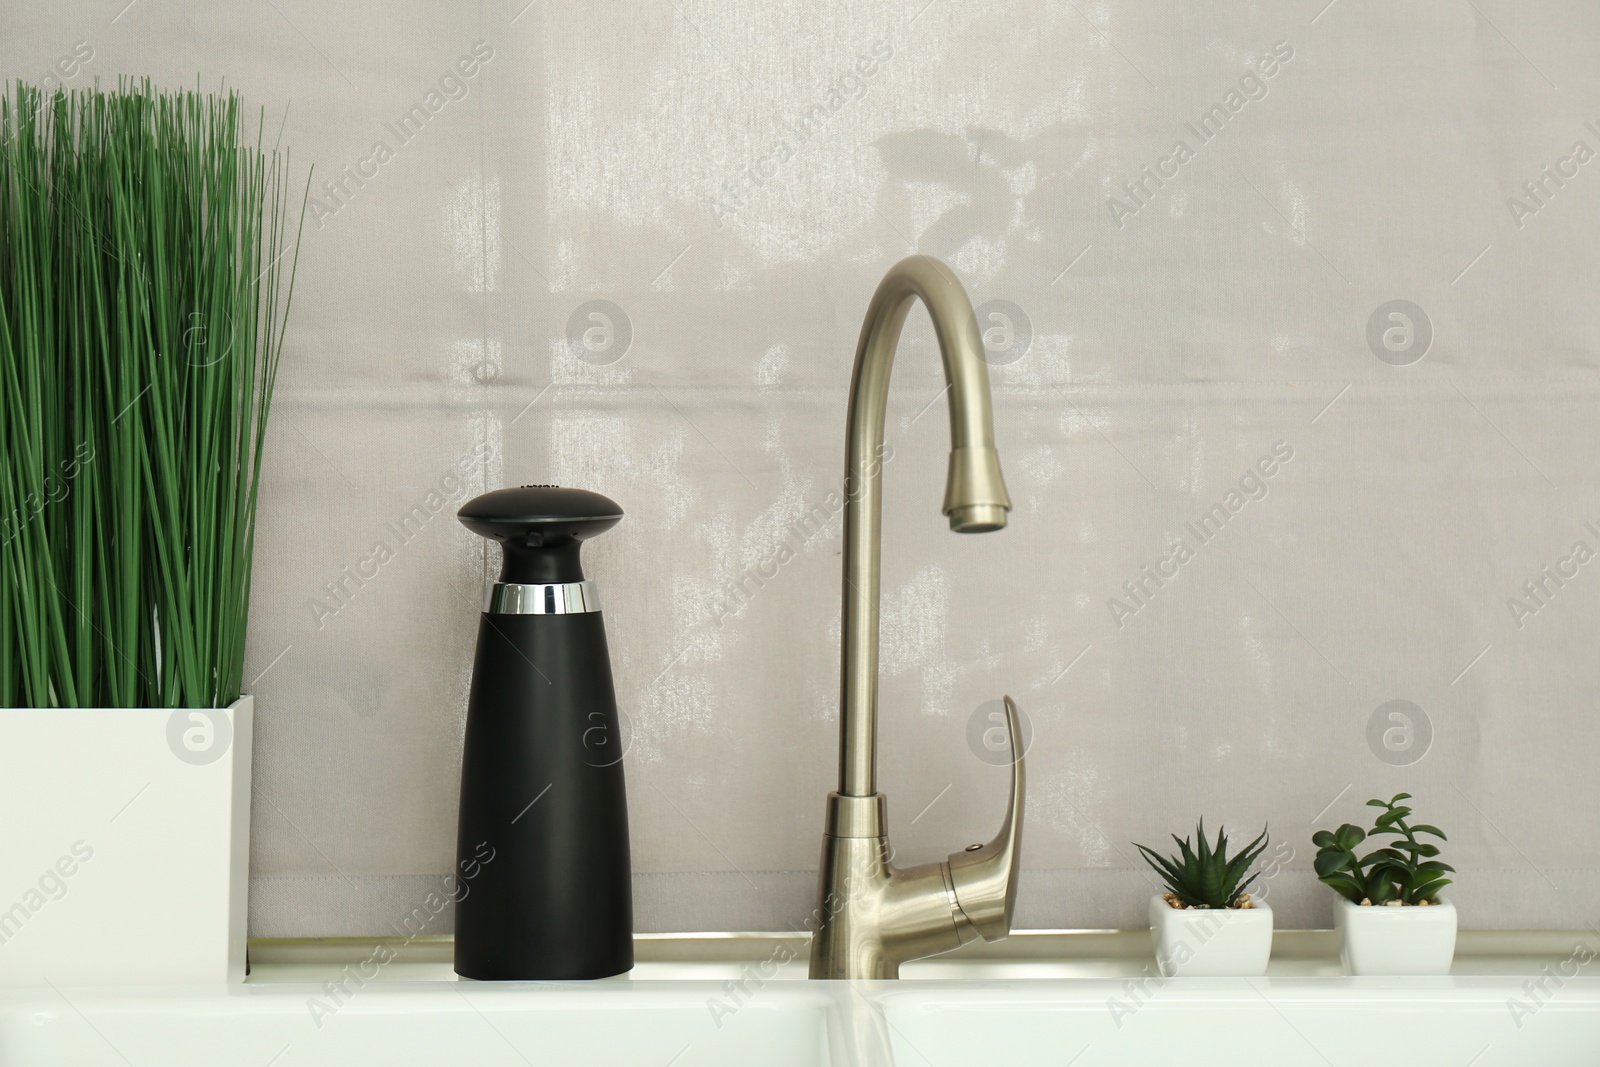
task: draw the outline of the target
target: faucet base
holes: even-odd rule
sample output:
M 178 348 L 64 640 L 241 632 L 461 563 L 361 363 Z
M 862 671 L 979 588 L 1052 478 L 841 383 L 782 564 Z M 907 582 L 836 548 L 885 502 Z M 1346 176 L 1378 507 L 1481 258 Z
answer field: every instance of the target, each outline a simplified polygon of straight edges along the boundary
M 887 836 L 847 837 L 824 835 L 820 875 L 820 902 L 808 976 L 815 979 L 897 979 L 899 963 L 951 950 L 977 936 L 958 905 L 948 862 L 927 864 L 903 870 L 890 866 L 892 852 Z
M 880 794 L 857 796 L 834 792 L 829 795 L 821 855 L 819 899 L 809 973 L 811 978 L 897 978 L 899 963 L 948 951 L 978 938 L 993 942 L 1007 937 L 1014 908 L 1025 783 L 1020 722 L 1014 701 L 1004 697 L 1008 737 L 1013 755 L 1011 791 L 1007 814 L 998 835 L 986 844 L 970 846 L 940 862 L 904 869 L 894 867 L 887 832 L 886 799 Z

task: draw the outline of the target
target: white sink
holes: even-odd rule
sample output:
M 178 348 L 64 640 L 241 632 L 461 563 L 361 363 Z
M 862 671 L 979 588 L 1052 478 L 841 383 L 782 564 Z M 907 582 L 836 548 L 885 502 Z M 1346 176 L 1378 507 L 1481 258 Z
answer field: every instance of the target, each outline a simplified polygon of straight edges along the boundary
M 845 1065 L 1067 1067 L 1180 1062 L 1193 1067 L 1247 1063 L 1289 1067 L 1369 1067 L 1373 1062 L 1484 1067 L 1591 1067 L 1600 1060 L 1600 977 L 1540 978 L 1546 966 L 1560 976 L 1566 954 L 1460 957 L 1450 978 L 1342 978 L 1332 958 L 1275 958 L 1268 978 L 1254 979 L 1153 979 L 1139 954 L 1050 958 L 1050 944 L 1016 938 L 977 957 L 949 957 L 908 965 L 899 982 L 819 983 L 804 981 L 804 957 L 767 965 L 775 939 L 722 944 L 699 960 L 688 941 L 644 960 L 631 976 L 595 983 L 468 983 L 453 979 L 445 946 L 410 946 L 407 960 L 367 971 L 371 978 L 357 988 L 344 961 L 281 962 L 293 952 L 258 952 L 251 980 L 243 986 L 24 989 L 0 992 L 0 1063 L 10 1067 L 327 1067 L 360 1064 L 493 1067 L 763 1065 Z
M 697 982 L 602 983 L 592 986 L 480 985 L 443 980 L 374 983 L 316 1024 L 307 1002 L 324 994 L 319 985 L 251 984 L 241 988 L 170 987 L 141 990 L 46 990 L 0 997 L 0 1062 L 10 1067 L 267 1067 L 348 1067 L 354 1065 L 506 1067 L 627 1064 L 684 1067 L 695 1064 L 811 1067 L 830 1062 L 826 1049 L 830 997 L 801 982 L 791 982 L 715 1024 L 705 1004 L 719 987 Z
M 1153 985 L 1141 1005 L 1121 982 L 1082 980 L 1003 983 L 953 983 L 931 990 L 913 982 L 884 997 L 885 1019 L 899 1064 L 945 1065 L 994 1063 L 1017 1067 L 1183 1064 L 1190 1067 L 1266 1064 L 1278 1067 L 1369 1067 L 1373 1064 L 1421 1064 L 1457 1067 L 1591 1067 L 1600 1061 L 1600 978 L 1576 978 L 1518 1027 L 1506 1003 L 1511 997 L 1526 998 L 1519 979 L 1481 977 L 1358 979 L 1356 978 L 1181 979 Z

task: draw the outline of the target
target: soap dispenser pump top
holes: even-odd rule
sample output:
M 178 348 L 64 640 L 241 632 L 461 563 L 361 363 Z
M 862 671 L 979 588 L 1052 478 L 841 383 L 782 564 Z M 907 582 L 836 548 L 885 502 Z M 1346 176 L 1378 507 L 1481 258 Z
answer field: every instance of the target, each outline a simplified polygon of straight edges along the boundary
M 499 582 L 510 584 L 538 584 L 582 582 L 584 578 L 579 560 L 581 542 L 613 528 L 622 518 L 621 508 L 605 496 L 586 490 L 545 485 L 499 489 L 471 499 L 458 511 L 458 518 L 468 529 L 502 545 L 503 561 Z

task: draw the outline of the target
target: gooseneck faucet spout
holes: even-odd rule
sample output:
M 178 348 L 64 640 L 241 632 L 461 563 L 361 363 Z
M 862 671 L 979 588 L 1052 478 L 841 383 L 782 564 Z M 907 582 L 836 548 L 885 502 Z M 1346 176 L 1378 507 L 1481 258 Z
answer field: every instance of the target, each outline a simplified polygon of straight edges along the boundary
M 858 345 L 848 412 L 842 641 L 840 778 L 838 791 L 829 796 L 822 860 L 820 895 L 810 965 L 812 978 L 880 978 L 897 976 L 900 962 L 952 949 L 978 935 L 993 941 L 1007 936 L 1014 904 L 1024 788 L 1020 732 L 1013 703 L 1005 701 L 1013 757 L 1011 801 L 1004 825 L 993 842 L 952 854 L 947 861 L 903 870 L 889 865 L 885 798 L 875 791 L 881 520 L 881 475 L 888 384 L 900 333 L 913 301 L 920 298 L 932 318 L 943 361 L 951 429 L 951 454 L 943 510 L 953 531 L 972 534 L 1003 528 L 1010 505 L 993 443 L 991 393 L 977 325 L 965 290 L 948 266 L 928 256 L 912 256 L 891 267 L 870 302 Z
M 994 449 L 989 382 L 977 326 L 966 292 L 950 268 L 933 257 L 913 256 L 899 262 L 882 280 L 868 308 L 858 346 L 848 411 L 842 642 L 842 713 L 839 793 L 848 796 L 872 796 L 875 792 L 881 525 L 881 468 L 889 381 L 899 336 L 914 299 L 921 298 L 933 321 L 946 377 L 952 448 L 943 509 L 953 530 L 970 534 L 1004 528 L 1010 504 Z

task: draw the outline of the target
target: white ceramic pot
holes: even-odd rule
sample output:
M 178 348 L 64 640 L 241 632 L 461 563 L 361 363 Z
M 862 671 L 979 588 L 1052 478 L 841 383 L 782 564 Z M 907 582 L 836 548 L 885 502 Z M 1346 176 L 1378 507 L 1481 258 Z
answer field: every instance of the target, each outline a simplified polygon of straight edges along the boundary
M 1457 928 L 1457 913 L 1449 901 L 1441 899 L 1437 904 L 1425 906 L 1359 906 L 1340 896 L 1335 905 L 1335 927 L 1339 934 L 1341 959 L 1348 973 L 1354 975 L 1443 975 L 1449 973 L 1453 957 Z
M 0 985 L 93 985 L 240 981 L 244 980 L 251 785 L 252 698 L 247 696 L 225 709 L 0 709 L 0 974 Z
M 1273 920 L 1271 908 L 1262 902 L 1249 909 L 1174 909 L 1160 895 L 1151 897 L 1149 908 L 1151 935 L 1160 972 L 1165 977 L 1255 976 L 1264 974 L 1272 948 Z

